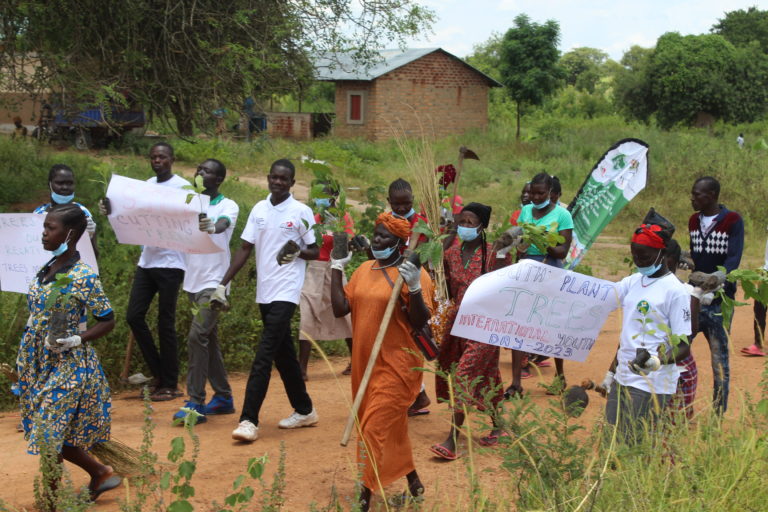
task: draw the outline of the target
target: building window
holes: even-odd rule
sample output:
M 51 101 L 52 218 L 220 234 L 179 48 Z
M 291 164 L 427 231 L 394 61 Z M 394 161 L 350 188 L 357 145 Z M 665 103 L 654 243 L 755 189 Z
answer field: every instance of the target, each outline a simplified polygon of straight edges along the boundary
M 364 124 L 364 118 L 365 91 L 349 91 L 347 94 L 347 124 Z

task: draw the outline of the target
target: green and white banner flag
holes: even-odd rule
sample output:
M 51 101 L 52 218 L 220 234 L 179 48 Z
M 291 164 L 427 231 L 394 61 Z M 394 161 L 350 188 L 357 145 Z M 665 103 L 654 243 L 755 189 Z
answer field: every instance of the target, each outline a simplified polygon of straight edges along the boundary
M 631 199 L 635 197 L 646 185 L 648 166 L 648 144 L 638 139 L 623 139 L 615 144 L 600 158 L 568 208 L 572 215 L 574 224 L 572 243 L 567 257 L 566 268 L 572 269 L 579 263 L 589 248 L 605 227 Z

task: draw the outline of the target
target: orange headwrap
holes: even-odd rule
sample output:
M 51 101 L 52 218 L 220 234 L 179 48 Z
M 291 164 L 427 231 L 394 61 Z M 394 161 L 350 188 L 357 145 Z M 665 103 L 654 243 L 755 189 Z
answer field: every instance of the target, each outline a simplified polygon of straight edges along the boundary
M 411 235 L 411 227 L 409 222 L 405 219 L 394 216 L 391 212 L 383 212 L 376 218 L 375 225 L 383 224 L 387 230 L 395 236 L 405 241 L 409 239 Z

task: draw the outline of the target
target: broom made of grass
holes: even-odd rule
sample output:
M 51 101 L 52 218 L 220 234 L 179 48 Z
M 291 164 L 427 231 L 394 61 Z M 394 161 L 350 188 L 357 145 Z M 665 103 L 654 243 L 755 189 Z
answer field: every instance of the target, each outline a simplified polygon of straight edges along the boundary
M 92 447 L 91 454 L 100 460 L 103 464 L 111 466 L 116 473 L 125 476 L 133 476 L 141 474 L 147 471 L 142 462 L 141 452 L 113 438 L 104 442 L 98 443 Z

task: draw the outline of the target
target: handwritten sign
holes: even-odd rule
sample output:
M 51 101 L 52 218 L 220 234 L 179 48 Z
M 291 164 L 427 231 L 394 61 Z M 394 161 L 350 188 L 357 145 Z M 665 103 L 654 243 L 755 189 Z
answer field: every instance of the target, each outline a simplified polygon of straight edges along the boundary
M 113 174 L 107 191 L 112 211 L 108 218 L 119 242 L 124 244 L 154 246 L 194 254 L 205 254 L 223 251 L 220 247 L 214 243 L 208 234 L 199 230 L 199 213 L 208 209 L 209 197 L 204 195 L 196 196 L 187 204 L 187 197 L 192 191 L 149 183 Z
M 41 267 L 53 257 L 52 253 L 43 249 L 42 240 L 43 225 L 46 215 L 27 213 L 12 213 L 10 214 L 0 214 L 0 290 L 27 294 L 29 288 L 29 284 L 34 280 Z M 85 232 L 78 242 L 77 247 L 83 261 L 89 265 L 98 273 L 98 267 L 89 236 Z
M 484 343 L 522 351 L 577 361 L 585 360 L 610 312 L 619 306 L 614 283 L 526 259 L 514 265 L 481 276 L 470 285 L 461 303 L 451 334 Z

